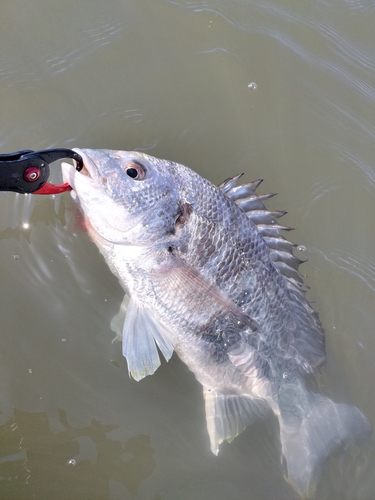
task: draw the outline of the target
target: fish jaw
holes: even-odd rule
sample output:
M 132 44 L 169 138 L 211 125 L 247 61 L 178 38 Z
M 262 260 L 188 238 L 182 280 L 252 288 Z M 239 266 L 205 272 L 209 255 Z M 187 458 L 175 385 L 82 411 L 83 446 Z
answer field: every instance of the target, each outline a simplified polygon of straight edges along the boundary
M 110 162 L 106 165 L 101 164 L 101 172 L 97 165 L 102 161 L 102 157 L 107 157 L 107 150 L 99 150 L 75 149 L 81 156 L 83 160 L 83 169 L 78 172 L 74 166 L 67 163 L 62 163 L 62 170 L 64 182 L 69 183 L 72 189 L 71 195 L 78 204 L 85 217 L 86 222 L 91 229 L 90 234 L 95 241 L 102 239 L 107 243 L 120 244 L 134 244 L 134 234 L 146 218 L 150 216 L 152 209 L 146 210 L 140 213 L 133 213 L 131 196 L 122 198 L 112 189 L 110 183 L 115 184 L 120 173 L 113 168 Z
M 107 242 L 115 243 L 120 242 L 124 242 L 124 231 L 120 232 L 113 228 L 107 215 L 111 210 L 113 215 L 117 208 L 105 195 L 104 189 L 99 185 L 94 182 L 93 178 L 84 173 L 77 172 L 73 166 L 64 162 L 62 166 L 63 177 L 64 181 L 69 183 L 72 188 L 71 196 L 78 204 L 85 217 L 85 222 L 90 228 L 90 235 L 97 241 L 100 237 Z

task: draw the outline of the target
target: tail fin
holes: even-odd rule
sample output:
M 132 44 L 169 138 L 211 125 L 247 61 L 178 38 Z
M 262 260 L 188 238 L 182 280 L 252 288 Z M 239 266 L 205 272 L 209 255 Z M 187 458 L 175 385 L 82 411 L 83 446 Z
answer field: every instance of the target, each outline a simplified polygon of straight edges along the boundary
M 329 399 L 318 394 L 314 394 L 304 389 L 304 405 L 300 406 L 301 398 L 297 402 L 297 408 L 286 404 L 280 404 L 280 427 L 282 448 L 286 469 L 286 479 L 303 499 L 313 495 L 325 461 L 332 452 L 340 450 L 346 451 L 352 445 L 362 443 L 371 433 L 371 427 L 367 418 L 355 407 L 344 404 L 336 404 Z M 295 396 L 297 391 L 293 391 Z

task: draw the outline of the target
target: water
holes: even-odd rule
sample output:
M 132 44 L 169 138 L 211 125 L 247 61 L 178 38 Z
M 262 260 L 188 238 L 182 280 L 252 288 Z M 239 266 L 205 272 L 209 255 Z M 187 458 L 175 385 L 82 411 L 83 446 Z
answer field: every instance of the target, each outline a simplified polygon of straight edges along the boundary
M 236 0 L 177 1 L 151 0 L 68 1 L 4 1 L 0 8 L 0 47 L 1 151 L 66 147 L 137 149 L 186 164 L 216 183 L 236 173 L 245 172 L 245 180 L 265 179 L 260 191 L 280 193 L 267 206 L 289 211 L 283 222 L 296 228 L 292 239 L 301 246 L 300 255 L 309 259 L 301 271 L 308 275 L 309 293 L 326 329 L 328 360 L 319 383 L 332 399 L 357 405 L 375 424 L 374 371 L 375 275 L 373 215 L 375 207 L 374 119 L 375 71 L 375 10 L 370 0 L 318 1 Z M 279 462 L 280 446 L 276 419 L 271 417 L 250 427 L 215 458 L 209 450 L 201 388 L 187 368 L 175 357 L 139 384 L 129 379 L 119 343 L 111 343 L 114 335 L 109 326 L 122 300 L 122 290 L 82 228 L 82 221 L 68 193 L 53 198 L 0 194 L 0 304 L 1 320 L 0 385 L 0 499 L 128 499 L 159 500 L 294 499 L 299 498 L 283 480 Z M 372 439 L 364 448 L 330 460 L 316 494 L 319 499 L 374 499 L 374 445 Z

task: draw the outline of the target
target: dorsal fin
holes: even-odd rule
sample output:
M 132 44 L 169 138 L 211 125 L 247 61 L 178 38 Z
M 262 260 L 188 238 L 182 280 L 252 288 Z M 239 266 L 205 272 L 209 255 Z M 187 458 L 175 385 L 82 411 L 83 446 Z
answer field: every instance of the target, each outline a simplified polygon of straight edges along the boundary
M 303 261 L 293 255 L 293 249 L 297 246 L 282 236 L 280 232 L 284 230 L 289 231 L 293 229 L 279 224 L 277 220 L 287 213 L 285 212 L 272 210 L 268 210 L 262 202 L 276 195 L 273 193 L 257 195 L 256 190 L 263 180 L 262 178 L 243 185 L 235 186 L 242 173 L 226 180 L 218 186 L 221 190 L 245 212 L 250 219 L 257 227 L 270 249 L 270 258 L 281 274 L 285 276 L 293 286 L 297 288 L 300 292 L 304 293 L 308 288 L 303 282 L 303 276 L 298 271 L 298 267 Z
M 222 182 L 218 187 L 225 193 L 226 193 L 234 187 L 235 187 L 236 184 L 238 179 L 244 174 L 242 173 L 230 178 L 229 178 Z

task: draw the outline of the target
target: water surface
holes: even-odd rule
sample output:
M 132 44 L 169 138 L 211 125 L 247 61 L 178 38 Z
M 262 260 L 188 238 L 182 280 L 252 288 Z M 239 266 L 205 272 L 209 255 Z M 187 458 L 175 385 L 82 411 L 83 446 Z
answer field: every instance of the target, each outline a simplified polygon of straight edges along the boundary
M 1 152 L 52 147 L 79 147 L 139 150 L 186 164 L 216 183 L 242 171 L 247 181 L 264 178 L 260 191 L 279 193 L 267 206 L 288 211 L 283 222 L 296 228 L 292 239 L 306 247 L 303 270 L 311 289 L 309 294 L 326 330 L 328 361 L 319 382 L 331 398 L 358 406 L 375 425 L 374 369 L 375 341 L 374 185 L 375 9 L 370 0 L 322 1 L 208 0 L 204 1 L 128 0 L 61 2 L 7 0 L 0 7 L 0 46 Z M 122 290 L 82 228 L 82 221 L 68 193 L 53 198 L 0 194 L 0 300 L 1 322 L 0 377 L 0 497 L 6 499 L 98 499 L 187 500 L 298 499 L 281 474 L 277 420 L 271 417 L 250 427 L 215 458 L 209 450 L 201 388 L 184 365 L 176 357 L 139 383 L 129 379 L 119 343 L 114 343 L 110 323 L 122 300 Z M 374 499 L 374 445 L 372 439 L 364 448 L 330 460 L 316 494 L 319 499 Z

